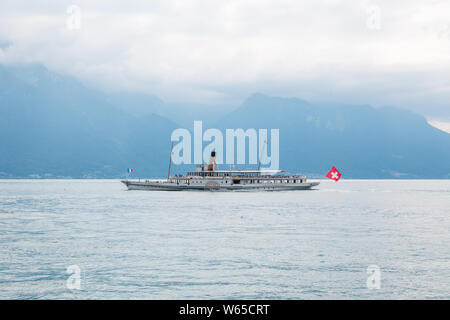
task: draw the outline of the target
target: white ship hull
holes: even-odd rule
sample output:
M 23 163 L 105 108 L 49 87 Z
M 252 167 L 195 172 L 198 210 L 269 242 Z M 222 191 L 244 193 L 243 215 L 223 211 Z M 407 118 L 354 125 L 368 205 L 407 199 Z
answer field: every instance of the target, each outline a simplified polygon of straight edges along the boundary
M 226 184 L 208 182 L 204 183 L 198 182 L 198 184 L 188 183 L 181 183 L 162 181 L 138 181 L 125 180 L 121 181 L 126 185 L 129 190 L 167 191 L 277 191 L 300 190 L 307 190 L 319 185 L 319 182 L 307 182 L 286 184 L 280 183 L 240 184 Z

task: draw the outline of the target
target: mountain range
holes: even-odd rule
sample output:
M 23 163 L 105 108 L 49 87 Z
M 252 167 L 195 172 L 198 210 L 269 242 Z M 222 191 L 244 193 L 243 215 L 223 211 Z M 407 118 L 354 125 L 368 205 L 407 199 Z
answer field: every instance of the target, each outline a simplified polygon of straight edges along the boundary
M 73 77 L 52 72 L 39 64 L 17 66 L 0 66 L 0 178 L 122 178 L 127 167 L 132 167 L 138 177 L 163 177 L 167 175 L 171 134 L 174 129 L 188 126 L 195 119 L 204 121 L 208 127 L 215 127 L 224 130 L 228 128 L 275 128 L 280 130 L 280 167 L 292 173 L 306 173 L 316 177 L 323 176 L 334 164 L 342 173 L 344 178 L 450 178 L 450 135 L 429 125 L 424 117 L 403 109 L 391 107 L 375 108 L 368 105 L 318 104 L 295 98 L 273 97 L 258 93 L 251 95 L 239 106 L 228 111 L 212 106 L 197 108 L 167 104 L 156 96 L 134 93 L 109 93 L 84 85 Z M 175 167 L 174 172 L 182 172 L 186 167 Z

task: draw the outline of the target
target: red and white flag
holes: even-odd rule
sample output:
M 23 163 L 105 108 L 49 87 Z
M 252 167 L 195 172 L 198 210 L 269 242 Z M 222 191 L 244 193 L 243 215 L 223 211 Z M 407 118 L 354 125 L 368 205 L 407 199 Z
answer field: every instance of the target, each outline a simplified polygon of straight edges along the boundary
M 338 181 L 340 179 L 341 175 L 341 173 L 333 166 L 331 170 L 330 170 L 326 176 L 326 177 L 335 181 Z

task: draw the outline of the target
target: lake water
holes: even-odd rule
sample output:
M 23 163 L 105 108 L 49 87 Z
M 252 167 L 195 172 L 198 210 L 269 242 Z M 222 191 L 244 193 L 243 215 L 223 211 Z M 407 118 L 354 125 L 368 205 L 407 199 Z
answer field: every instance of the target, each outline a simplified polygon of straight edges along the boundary
M 0 299 L 7 299 L 135 299 L 354 299 L 450 299 L 450 180 L 391 180 L 358 180 L 324 181 L 315 191 L 261 192 L 165 192 L 129 191 L 117 180 L 0 180 Z M 366 270 L 374 264 L 380 272 L 370 276 Z M 367 286 L 368 276 L 376 277 L 374 281 Z

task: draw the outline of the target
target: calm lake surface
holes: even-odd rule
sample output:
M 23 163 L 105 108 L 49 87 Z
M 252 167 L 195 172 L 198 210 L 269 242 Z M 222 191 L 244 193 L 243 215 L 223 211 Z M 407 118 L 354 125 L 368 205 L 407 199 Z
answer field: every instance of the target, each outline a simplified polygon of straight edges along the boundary
M 171 192 L 128 191 L 118 180 L 0 180 L 0 299 L 136 299 L 384 299 L 418 299 L 427 298 L 450 299 L 450 180 L 358 180 L 324 181 L 315 191 L 261 192 Z M 372 264 L 380 268 L 379 289 L 369 289 L 366 282 L 369 276 L 367 270 Z M 77 273 L 67 273 L 68 266 L 72 270 L 80 270 L 80 290 L 73 287 Z

